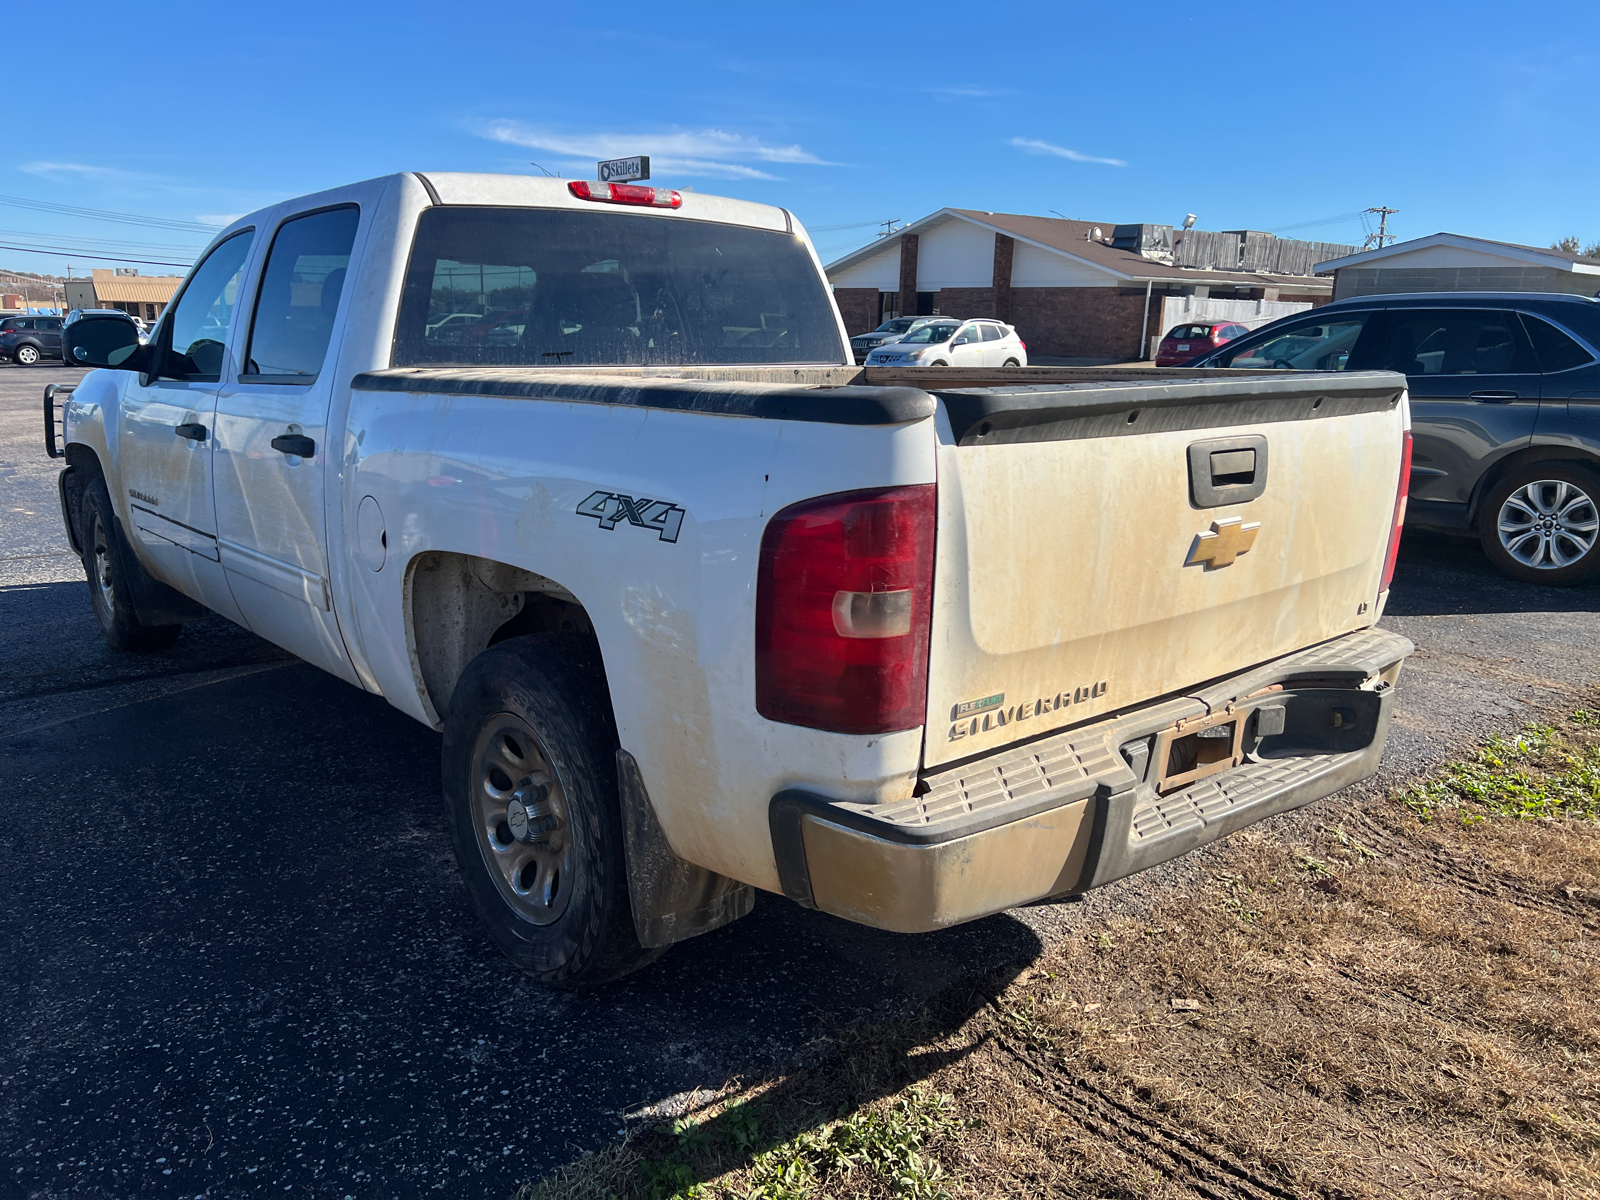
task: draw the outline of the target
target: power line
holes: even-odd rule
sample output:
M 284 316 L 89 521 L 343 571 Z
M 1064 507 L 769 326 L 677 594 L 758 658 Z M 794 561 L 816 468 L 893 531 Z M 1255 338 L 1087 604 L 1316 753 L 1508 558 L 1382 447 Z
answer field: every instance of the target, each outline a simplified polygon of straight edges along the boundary
M 200 222 L 186 221 L 65 205 L 19 197 L 0 195 L 0 204 L 39 211 L 90 219 L 150 227 L 196 232 L 213 233 L 224 226 Z
M 1307 221 L 1276 228 L 1269 231 L 1275 233 L 1281 233 L 1301 229 L 1353 220 L 1362 216 L 1364 211 L 1371 210 L 1358 210 L 1354 212 Z
M 103 261 L 188 268 L 192 266 L 194 262 L 179 262 L 147 259 L 88 253 L 70 248 L 27 246 L 19 246 L 0 243 L 0 249 L 25 253 L 44 254 L 48 256 L 91 259 Z
M 194 244 L 150 243 L 120 239 L 84 237 L 79 235 L 42 233 L 37 231 L 0 228 L 0 237 L 14 237 L 24 240 L 43 239 L 54 242 L 80 244 L 87 250 L 107 248 L 140 252 L 198 253 L 201 247 Z
M 866 221 L 855 223 L 815 227 L 810 228 L 809 232 L 832 232 L 881 225 L 882 221 Z

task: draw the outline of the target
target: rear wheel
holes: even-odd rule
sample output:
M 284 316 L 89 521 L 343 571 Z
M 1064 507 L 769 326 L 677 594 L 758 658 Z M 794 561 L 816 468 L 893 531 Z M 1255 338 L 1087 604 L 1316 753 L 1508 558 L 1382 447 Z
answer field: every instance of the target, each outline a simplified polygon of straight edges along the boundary
M 1530 582 L 1556 586 L 1574 584 L 1591 578 L 1600 568 L 1600 477 L 1580 464 L 1553 461 L 1518 470 L 1496 485 L 1485 498 L 1479 517 L 1480 540 L 1488 556 L 1504 574 Z
M 1009 358 L 1002 365 L 1007 368 L 1017 368 L 1021 365 L 1017 359 Z
M 18 347 L 14 352 L 15 360 L 19 365 L 28 366 L 36 365 L 40 360 L 40 351 L 36 346 L 24 344 Z
M 615 763 L 617 746 L 612 726 L 588 664 L 592 645 L 580 634 L 537 634 L 508 639 L 488 649 L 468 666 L 454 692 L 445 726 L 442 767 L 447 823 L 456 857 L 473 906 L 498 948 L 518 968 L 543 983 L 570 988 L 598 986 L 640 968 L 660 953 L 642 948 L 635 935 L 630 907 Z
M 121 573 L 117 530 L 104 480 L 97 476 L 85 486 L 80 509 L 85 571 L 88 577 L 92 608 L 103 639 L 112 650 L 143 652 L 165 649 L 174 643 L 181 632 L 181 625 L 146 625 L 136 616 L 126 581 Z

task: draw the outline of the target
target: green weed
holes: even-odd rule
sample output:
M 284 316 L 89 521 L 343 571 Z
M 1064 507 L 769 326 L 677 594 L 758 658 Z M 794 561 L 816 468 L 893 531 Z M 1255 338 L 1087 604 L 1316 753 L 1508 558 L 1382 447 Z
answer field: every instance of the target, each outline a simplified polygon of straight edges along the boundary
M 1403 802 L 1424 821 L 1431 820 L 1438 810 L 1462 810 L 1462 822 L 1471 825 L 1492 816 L 1526 819 L 1600 819 L 1600 746 L 1577 747 L 1550 726 L 1529 725 L 1513 739 L 1495 733 L 1466 761 L 1447 766 L 1440 775 L 1412 787 L 1402 797 Z M 1578 710 L 1574 721 L 1586 727 L 1600 718 L 1588 710 Z

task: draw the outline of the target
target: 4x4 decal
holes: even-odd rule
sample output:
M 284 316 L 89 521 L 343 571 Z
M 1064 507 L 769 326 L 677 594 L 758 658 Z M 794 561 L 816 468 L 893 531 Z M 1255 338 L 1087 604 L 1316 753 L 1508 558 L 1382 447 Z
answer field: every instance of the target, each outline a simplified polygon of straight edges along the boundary
M 636 499 L 628 495 L 596 490 L 581 502 L 575 511 L 578 515 L 598 519 L 600 529 L 613 530 L 622 520 L 634 526 L 657 531 L 660 541 L 676 543 L 686 510 L 669 502 L 642 498 Z

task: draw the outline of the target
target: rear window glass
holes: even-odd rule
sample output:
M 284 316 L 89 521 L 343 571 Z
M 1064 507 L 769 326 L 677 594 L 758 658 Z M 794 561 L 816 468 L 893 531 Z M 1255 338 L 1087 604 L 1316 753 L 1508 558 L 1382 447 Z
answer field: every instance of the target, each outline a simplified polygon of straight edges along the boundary
M 828 294 L 802 242 L 786 234 L 717 223 L 627 214 L 540 209 L 462 207 L 433 208 L 422 214 L 407 274 L 394 345 L 394 365 L 452 364 L 528 366 L 745 364 L 842 361 L 845 354 Z M 448 322 L 439 318 L 462 313 L 479 314 L 476 320 Z
M 1209 337 L 1213 327 L 1209 325 L 1182 325 L 1174 328 L 1168 336 L 1181 340 L 1202 340 Z

